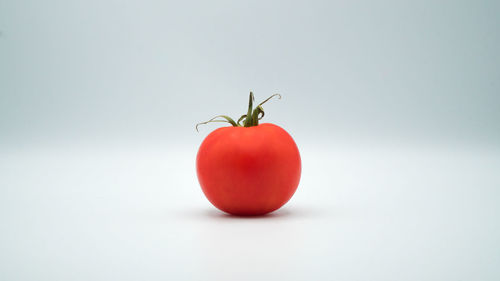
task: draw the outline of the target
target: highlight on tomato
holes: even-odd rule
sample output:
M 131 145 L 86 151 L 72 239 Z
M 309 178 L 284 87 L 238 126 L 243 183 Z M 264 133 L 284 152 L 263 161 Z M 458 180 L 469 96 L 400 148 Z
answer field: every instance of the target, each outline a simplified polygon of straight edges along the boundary
M 253 108 L 254 100 L 254 94 L 250 92 L 248 112 L 236 121 L 226 115 L 220 115 L 196 125 L 197 131 L 199 125 L 214 122 L 226 122 L 233 126 L 218 128 L 209 134 L 203 141 L 198 151 L 196 161 L 196 169 L 199 182 L 203 192 L 208 200 L 217 208 L 230 214 L 242 216 L 248 216 L 263 215 L 278 209 L 291 199 L 299 184 L 301 173 L 301 160 L 298 148 L 292 137 L 284 129 L 274 124 L 268 123 L 258 124 L 264 116 L 263 104 L 275 97 L 282 98 L 279 94 L 273 95 Z

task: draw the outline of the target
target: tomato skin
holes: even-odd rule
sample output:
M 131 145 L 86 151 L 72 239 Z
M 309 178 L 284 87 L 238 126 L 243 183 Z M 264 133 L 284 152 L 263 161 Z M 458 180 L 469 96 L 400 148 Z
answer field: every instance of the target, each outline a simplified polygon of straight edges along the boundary
M 273 124 L 265 123 L 251 127 L 223 127 L 215 130 L 207 136 L 200 146 L 197 156 L 196 165 L 199 182 L 206 197 L 214 206 L 225 212 L 236 215 L 262 215 L 276 210 L 285 204 L 294 194 L 299 184 L 301 172 L 301 161 L 298 148 L 291 136 L 282 128 Z

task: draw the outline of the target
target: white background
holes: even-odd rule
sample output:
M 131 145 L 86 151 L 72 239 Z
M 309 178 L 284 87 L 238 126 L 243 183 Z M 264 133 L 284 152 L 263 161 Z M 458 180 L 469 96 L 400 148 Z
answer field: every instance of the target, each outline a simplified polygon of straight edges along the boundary
M 304 171 L 301 183 L 294 197 L 285 207 L 268 216 L 252 218 L 231 217 L 215 209 L 204 197 L 197 183 L 194 168 L 195 144 L 169 145 L 137 142 L 128 144 L 64 144 L 2 150 L 0 164 L 2 172 L 0 205 L 1 261 L 0 271 L 4 280 L 307 280 L 316 279 L 339 280 L 495 280 L 499 277 L 500 225 L 498 218 L 500 151 L 497 147 L 420 146 L 333 143 L 301 145 Z
M 0 280 L 420 280 L 500 280 L 500 32 L 499 1 L 220 1 L 0 0 Z M 237 118 L 246 111 L 249 90 L 253 90 L 258 102 L 278 91 L 284 98 L 267 103 L 265 121 L 282 126 L 295 138 L 303 158 L 303 174 L 297 193 L 283 209 L 267 216 L 255 218 L 235 218 L 217 211 L 203 196 L 195 175 L 195 156 L 200 143 L 217 125 L 206 125 L 196 134 L 194 124 L 223 113 Z

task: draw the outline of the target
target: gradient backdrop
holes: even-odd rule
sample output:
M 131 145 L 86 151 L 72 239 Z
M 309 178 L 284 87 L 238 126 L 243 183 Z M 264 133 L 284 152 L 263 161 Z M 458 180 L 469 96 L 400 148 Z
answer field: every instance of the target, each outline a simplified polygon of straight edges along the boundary
M 62 1 L 0 1 L 0 280 L 491 280 L 500 280 L 500 57 L 500 1 Z M 269 216 L 250 219 L 233 218 L 216 211 L 204 197 L 197 183 L 194 164 L 197 148 L 205 136 L 219 124 L 205 125 L 197 134 L 193 125 L 222 113 L 236 118 L 245 113 L 250 89 L 259 101 L 277 92 L 284 98 L 267 103 L 265 121 L 283 126 L 295 139 L 303 156 L 303 177 L 296 195 L 284 208 Z

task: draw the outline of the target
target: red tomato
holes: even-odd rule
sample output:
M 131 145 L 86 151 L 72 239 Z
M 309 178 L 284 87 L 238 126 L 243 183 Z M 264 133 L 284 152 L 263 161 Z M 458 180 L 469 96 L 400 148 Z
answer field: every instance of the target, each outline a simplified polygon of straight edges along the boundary
M 199 182 L 206 197 L 214 206 L 225 212 L 236 215 L 262 215 L 276 210 L 282 206 L 292 197 L 298 186 L 301 173 L 301 161 L 298 148 L 291 136 L 282 128 L 273 124 L 266 123 L 247 127 L 239 126 L 219 128 L 208 135 L 201 145 L 197 154 L 196 165 Z

